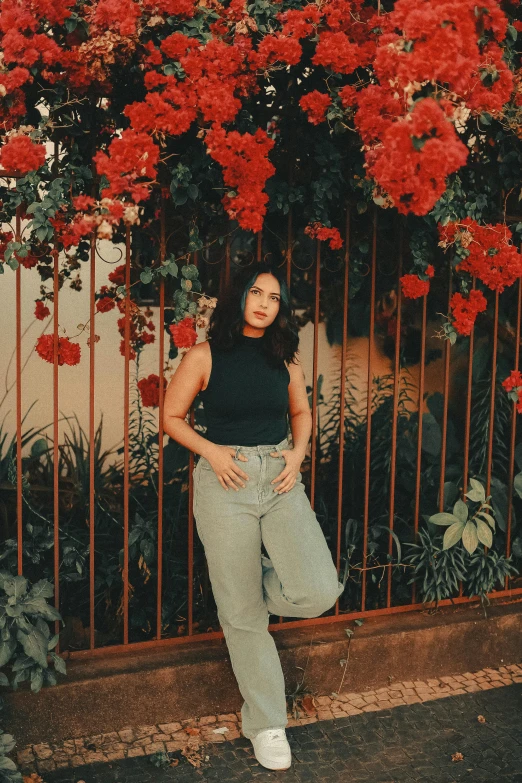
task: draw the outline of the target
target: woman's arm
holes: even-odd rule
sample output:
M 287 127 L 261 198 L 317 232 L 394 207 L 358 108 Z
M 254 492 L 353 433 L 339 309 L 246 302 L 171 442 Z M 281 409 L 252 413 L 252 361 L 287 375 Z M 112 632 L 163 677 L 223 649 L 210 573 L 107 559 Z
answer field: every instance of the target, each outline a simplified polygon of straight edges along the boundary
M 298 364 L 291 363 L 287 366 L 290 374 L 289 393 L 289 413 L 293 444 L 293 451 L 301 458 L 300 461 L 304 459 L 311 433 L 312 427 L 312 417 L 307 395 L 305 379 L 302 367 L 298 359 Z
M 224 489 L 232 488 L 239 492 L 239 485 L 244 487 L 248 476 L 234 459 L 234 448 L 215 444 L 197 433 L 185 418 L 196 396 L 203 386 L 210 357 L 210 345 L 206 342 L 192 347 L 183 357 L 170 382 L 165 395 L 164 418 L 164 431 L 173 439 L 190 450 L 206 458 L 209 462 Z M 239 461 L 248 461 L 244 455 L 238 455 Z
M 183 357 L 170 381 L 165 394 L 163 424 L 165 432 L 173 439 L 191 451 L 201 455 L 208 459 L 216 445 L 197 433 L 185 418 L 195 398 L 203 386 L 208 360 L 207 352 L 209 348 L 208 344 L 201 343 L 192 347 Z

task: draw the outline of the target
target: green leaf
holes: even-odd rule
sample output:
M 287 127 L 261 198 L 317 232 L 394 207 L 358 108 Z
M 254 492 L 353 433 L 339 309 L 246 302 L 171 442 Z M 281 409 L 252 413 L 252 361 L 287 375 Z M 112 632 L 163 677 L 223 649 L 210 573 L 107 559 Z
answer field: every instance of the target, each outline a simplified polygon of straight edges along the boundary
M 480 482 L 475 479 L 471 478 L 470 482 L 472 489 L 468 492 L 466 494 L 467 497 L 474 502 L 484 502 L 486 498 L 484 486 Z
M 465 524 L 461 522 L 457 522 L 452 525 L 448 527 L 444 535 L 443 544 L 443 550 L 449 549 L 457 543 L 461 539 Z
M 42 579 L 34 584 L 29 594 L 29 598 L 34 599 L 40 597 L 49 598 L 53 597 L 54 593 L 54 588 L 51 582 L 45 579 Z
M 478 517 L 475 521 L 476 521 L 476 525 L 478 540 L 483 544 L 489 548 L 492 546 L 493 538 L 493 534 L 491 529 L 488 524 Z
M 6 756 L 0 756 L 0 770 L 5 770 L 16 771 L 17 767 L 14 761 Z
M 58 620 L 62 619 L 60 614 L 56 608 L 46 602 L 45 598 L 39 597 L 33 599 L 29 597 L 22 603 L 22 610 L 27 614 L 33 615 L 38 614 L 50 621 Z
M 462 542 L 464 547 L 470 555 L 474 552 L 479 542 L 476 525 L 470 519 L 466 524 L 462 533 Z
M 483 517 L 489 524 L 494 531 L 495 528 L 495 521 L 494 517 L 489 514 L 488 513 L 483 511 L 479 511 L 477 516 Z
M 6 641 L 0 643 L 0 668 L 6 665 L 10 660 L 17 646 L 15 638 L 11 638 Z
M 21 576 L 9 577 L 4 581 L 3 588 L 8 596 L 12 596 L 18 600 L 21 597 L 26 594 L 28 585 L 26 577 Z
M 17 638 L 21 643 L 26 655 L 32 658 L 44 668 L 47 668 L 47 639 L 38 630 L 34 629 L 29 633 L 26 633 L 22 631 L 17 631 Z
M 457 518 L 460 522 L 465 523 L 468 518 L 468 513 L 469 511 L 467 505 L 463 500 L 459 499 L 456 502 L 453 508 L 453 513 Z
M 140 274 L 140 281 L 145 284 L 149 284 L 152 280 L 154 275 L 152 269 L 148 268 L 145 268 Z
M 522 498 L 522 471 L 515 476 L 514 481 L 514 488 L 519 497 Z
M 55 670 L 62 674 L 66 675 L 66 664 L 64 660 L 57 654 L 51 651 L 50 655 L 54 663 Z
M 57 644 L 59 639 L 59 634 L 55 634 L 48 642 L 48 643 L 47 647 L 48 651 L 52 651 Z
M 38 693 L 41 689 L 43 685 L 44 678 L 43 671 L 41 667 L 35 667 L 31 672 L 31 676 L 30 680 L 31 684 L 31 691 Z
M 433 515 L 429 517 L 429 522 L 438 525 L 444 525 L 448 526 L 462 521 L 454 515 L 446 512 L 442 512 Z
M 12 734 L 4 733 L 5 734 L 0 733 L 0 737 L 1 749 L 4 753 L 8 753 L 16 746 L 16 742 Z

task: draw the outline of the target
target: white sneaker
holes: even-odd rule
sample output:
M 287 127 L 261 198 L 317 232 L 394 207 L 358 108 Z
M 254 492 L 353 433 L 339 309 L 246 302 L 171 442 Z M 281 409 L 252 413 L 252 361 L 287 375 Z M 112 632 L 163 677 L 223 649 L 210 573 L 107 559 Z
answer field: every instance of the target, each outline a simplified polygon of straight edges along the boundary
M 286 733 L 284 728 L 264 729 L 256 735 L 251 741 L 254 749 L 254 755 L 261 765 L 269 769 L 276 770 L 281 770 L 288 769 L 291 764 L 291 750 L 286 737 Z

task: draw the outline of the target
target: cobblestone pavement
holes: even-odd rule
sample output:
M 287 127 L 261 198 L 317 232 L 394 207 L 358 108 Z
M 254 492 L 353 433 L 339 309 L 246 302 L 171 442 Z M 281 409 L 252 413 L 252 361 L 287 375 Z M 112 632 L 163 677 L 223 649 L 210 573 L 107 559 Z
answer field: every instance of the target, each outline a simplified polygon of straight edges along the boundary
M 251 743 L 243 737 L 230 741 L 205 745 L 201 766 L 195 767 L 177 750 L 164 755 L 177 766 L 164 768 L 153 766 L 154 756 L 144 756 L 51 771 L 44 774 L 45 783 L 199 783 L 209 780 L 218 783 L 262 783 L 280 780 L 286 783 L 451 783 L 458 781 L 480 781 L 484 783 L 522 783 L 522 684 L 516 683 L 509 686 L 463 693 L 458 695 L 334 718 L 288 728 L 287 733 L 293 752 L 293 763 L 290 770 L 276 773 L 261 767 L 253 756 Z
M 85 737 L 68 739 L 58 744 L 39 743 L 17 750 L 17 760 L 22 772 L 44 774 L 60 768 L 82 766 L 88 764 L 180 751 L 195 760 L 209 743 L 228 742 L 241 738 L 240 712 L 227 714 L 209 715 L 180 721 L 155 725 L 126 726 L 116 731 Z M 495 669 L 489 668 L 476 672 L 419 681 L 396 682 L 375 690 L 368 690 L 359 693 L 345 692 L 319 696 L 306 695 L 294 703 L 288 727 L 307 725 L 319 721 L 380 711 L 394 707 L 426 702 L 443 698 L 499 688 L 522 682 L 522 665 L 513 664 Z

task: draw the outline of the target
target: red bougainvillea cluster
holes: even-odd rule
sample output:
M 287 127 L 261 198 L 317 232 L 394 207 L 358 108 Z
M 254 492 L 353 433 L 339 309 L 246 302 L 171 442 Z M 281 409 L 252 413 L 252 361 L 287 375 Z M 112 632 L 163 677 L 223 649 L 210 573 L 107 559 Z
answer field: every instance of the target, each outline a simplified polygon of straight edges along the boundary
M 357 80 L 357 85 L 333 83 L 326 92 L 315 90 L 305 93 L 298 102 L 314 125 L 324 121 L 327 107 L 333 103 L 351 113 L 366 149 L 368 172 L 389 194 L 399 211 L 426 214 L 444 191 L 446 176 L 465 164 L 468 152 L 454 126 L 464 107 L 475 114 L 500 112 L 514 92 L 514 74 L 502 55 L 508 20 L 497 0 L 486 0 L 478 6 L 473 0 L 397 0 L 388 14 L 359 0 L 324 0 L 320 3 L 303 3 L 302 9 L 283 9 L 274 16 L 280 28 L 262 31 L 242 0 L 229 3 L 209 2 L 214 19 L 210 25 L 211 37 L 204 42 L 178 30 L 162 36 L 166 19 L 193 20 L 202 12 L 194 0 L 151 0 L 97 0 L 85 6 L 72 0 L 4 0 L 0 15 L 0 31 L 4 62 L 0 75 L 0 119 L 6 128 L 14 127 L 23 110 L 24 89 L 34 81 L 35 67 L 49 84 L 81 94 L 91 87 L 101 95 L 111 95 L 111 67 L 135 58 L 143 73 L 144 97 L 122 108 L 131 126 L 114 134 L 106 150 L 100 150 L 93 156 L 98 172 L 109 182 L 101 196 L 131 199 L 138 204 L 148 198 L 158 168 L 165 139 L 187 133 L 196 122 L 209 153 L 223 166 L 225 184 L 233 190 L 222 197 L 225 208 L 245 228 L 259 231 L 266 209 L 265 182 L 275 171 L 267 158 L 273 145 L 261 127 L 254 133 L 242 133 L 223 127 L 236 121 L 245 100 L 263 90 L 263 73 L 299 64 L 306 48 L 313 46 L 312 66 L 346 78 L 366 70 L 367 78 Z M 2 151 L 1 165 L 27 171 L 41 167 L 46 150 L 23 135 L 11 138 Z M 63 37 L 51 32 L 54 26 L 75 20 Z M 89 31 L 88 37 L 80 33 L 79 20 Z
M 225 212 L 245 230 L 261 231 L 268 207 L 267 183 L 276 171 L 271 158 L 284 140 L 277 127 L 278 117 L 268 114 L 260 128 L 250 111 L 258 96 L 264 96 L 271 77 L 288 71 L 302 93 L 288 110 L 308 118 L 310 132 L 330 139 L 332 117 L 360 138 L 368 189 L 380 206 L 394 206 L 401 214 L 427 215 L 440 203 L 449 177 L 469 162 L 474 147 L 463 128 L 506 116 L 519 136 L 522 101 L 522 75 L 509 44 L 522 29 L 520 21 L 508 24 L 516 4 L 509 0 L 398 0 L 386 6 L 365 0 L 326 0 L 298 3 L 275 0 L 266 4 L 267 23 L 257 7 L 240 0 L 90 0 L 3 0 L 0 6 L 0 127 L 3 132 L 0 167 L 23 174 L 39 171 L 46 163 L 46 143 L 64 137 L 70 169 L 66 196 L 47 221 L 60 248 L 69 251 L 90 236 L 110 240 L 119 224 L 136 225 L 155 184 L 169 191 L 181 150 L 206 152 L 223 180 L 203 183 L 218 194 Z M 498 293 L 522 275 L 521 259 L 505 225 L 481 225 L 468 218 L 439 228 L 443 246 L 455 245 L 459 258 L 458 273 L 471 275 Z M 320 211 L 307 215 L 307 234 L 337 250 L 344 245 L 339 232 Z M 484 304 L 477 291 L 453 302 L 454 328 L 465 333 Z M 404 296 L 413 299 L 427 294 L 434 267 L 416 268 L 400 279 Z M 154 339 L 152 321 L 131 306 L 131 354 Z M 96 303 L 97 313 L 126 309 L 116 289 L 125 283 L 116 269 L 110 284 L 101 288 Z M 195 320 L 185 307 L 170 327 L 175 346 L 187 347 L 195 342 Z M 104 117 L 94 134 L 81 111 L 73 121 L 74 107 L 86 103 Z M 48 103 L 49 114 L 43 118 L 29 101 L 41 94 Z M 35 255 L 11 256 L 26 267 L 36 265 Z M 312 71 L 321 77 L 320 89 L 313 89 L 305 82 Z M 74 159 L 81 146 L 91 149 L 89 163 Z M 43 321 L 48 310 L 43 301 L 36 305 L 35 317 Z M 97 174 L 100 192 L 93 197 L 93 174 Z M 273 105 L 282 106 L 285 95 L 275 97 Z
M 340 249 L 343 245 L 343 241 L 337 228 L 331 228 L 321 225 L 318 221 L 304 228 L 304 233 L 308 235 L 312 238 L 316 238 L 322 241 L 329 241 L 329 245 L 331 249 Z
M 23 174 L 38 169 L 45 163 L 46 155 L 45 145 L 33 142 L 29 135 L 19 134 L 12 134 L 8 137 L 6 143 L 0 148 L 0 168 L 10 171 L 18 171 Z
M 451 315 L 453 320 L 452 323 L 453 328 L 460 334 L 465 336 L 470 335 L 478 313 L 484 312 L 487 307 L 487 301 L 482 292 L 478 290 L 471 290 L 467 298 L 458 292 L 451 297 L 450 304 Z
M 513 246 L 511 233 L 505 224 L 488 225 L 480 225 L 470 218 L 466 218 L 458 222 L 449 223 L 445 226 L 439 225 L 440 245 L 445 248 L 452 244 L 456 245 L 460 252 L 460 261 L 456 271 L 466 272 L 476 277 L 491 289 L 500 293 L 522 276 L 522 257 L 517 248 Z
M 137 384 L 141 399 L 142 405 L 145 407 L 156 407 L 159 405 L 160 387 L 160 377 L 156 374 L 151 374 L 145 378 L 140 379 Z M 166 390 L 166 379 L 162 378 L 163 392 Z
M 197 342 L 197 333 L 195 329 L 195 321 L 192 317 L 187 316 L 177 324 L 172 324 L 169 328 L 174 345 L 178 348 L 190 348 Z
M 513 370 L 507 378 L 502 383 L 503 387 L 508 393 L 509 398 L 515 402 L 517 412 L 522 413 L 522 374 L 517 370 Z
M 416 299 L 428 294 L 430 287 L 430 280 L 434 275 L 435 271 L 433 265 L 428 265 L 425 270 L 424 274 L 427 279 L 422 279 L 416 274 L 409 274 L 403 275 L 400 279 L 402 293 L 405 298 Z
M 81 354 L 81 348 L 79 344 L 71 342 L 68 337 L 58 337 L 58 345 L 57 360 L 59 365 L 67 364 L 72 366 L 79 363 Z M 51 334 L 44 334 L 37 339 L 36 350 L 39 356 L 46 361 L 52 363 L 54 362 L 54 336 Z

